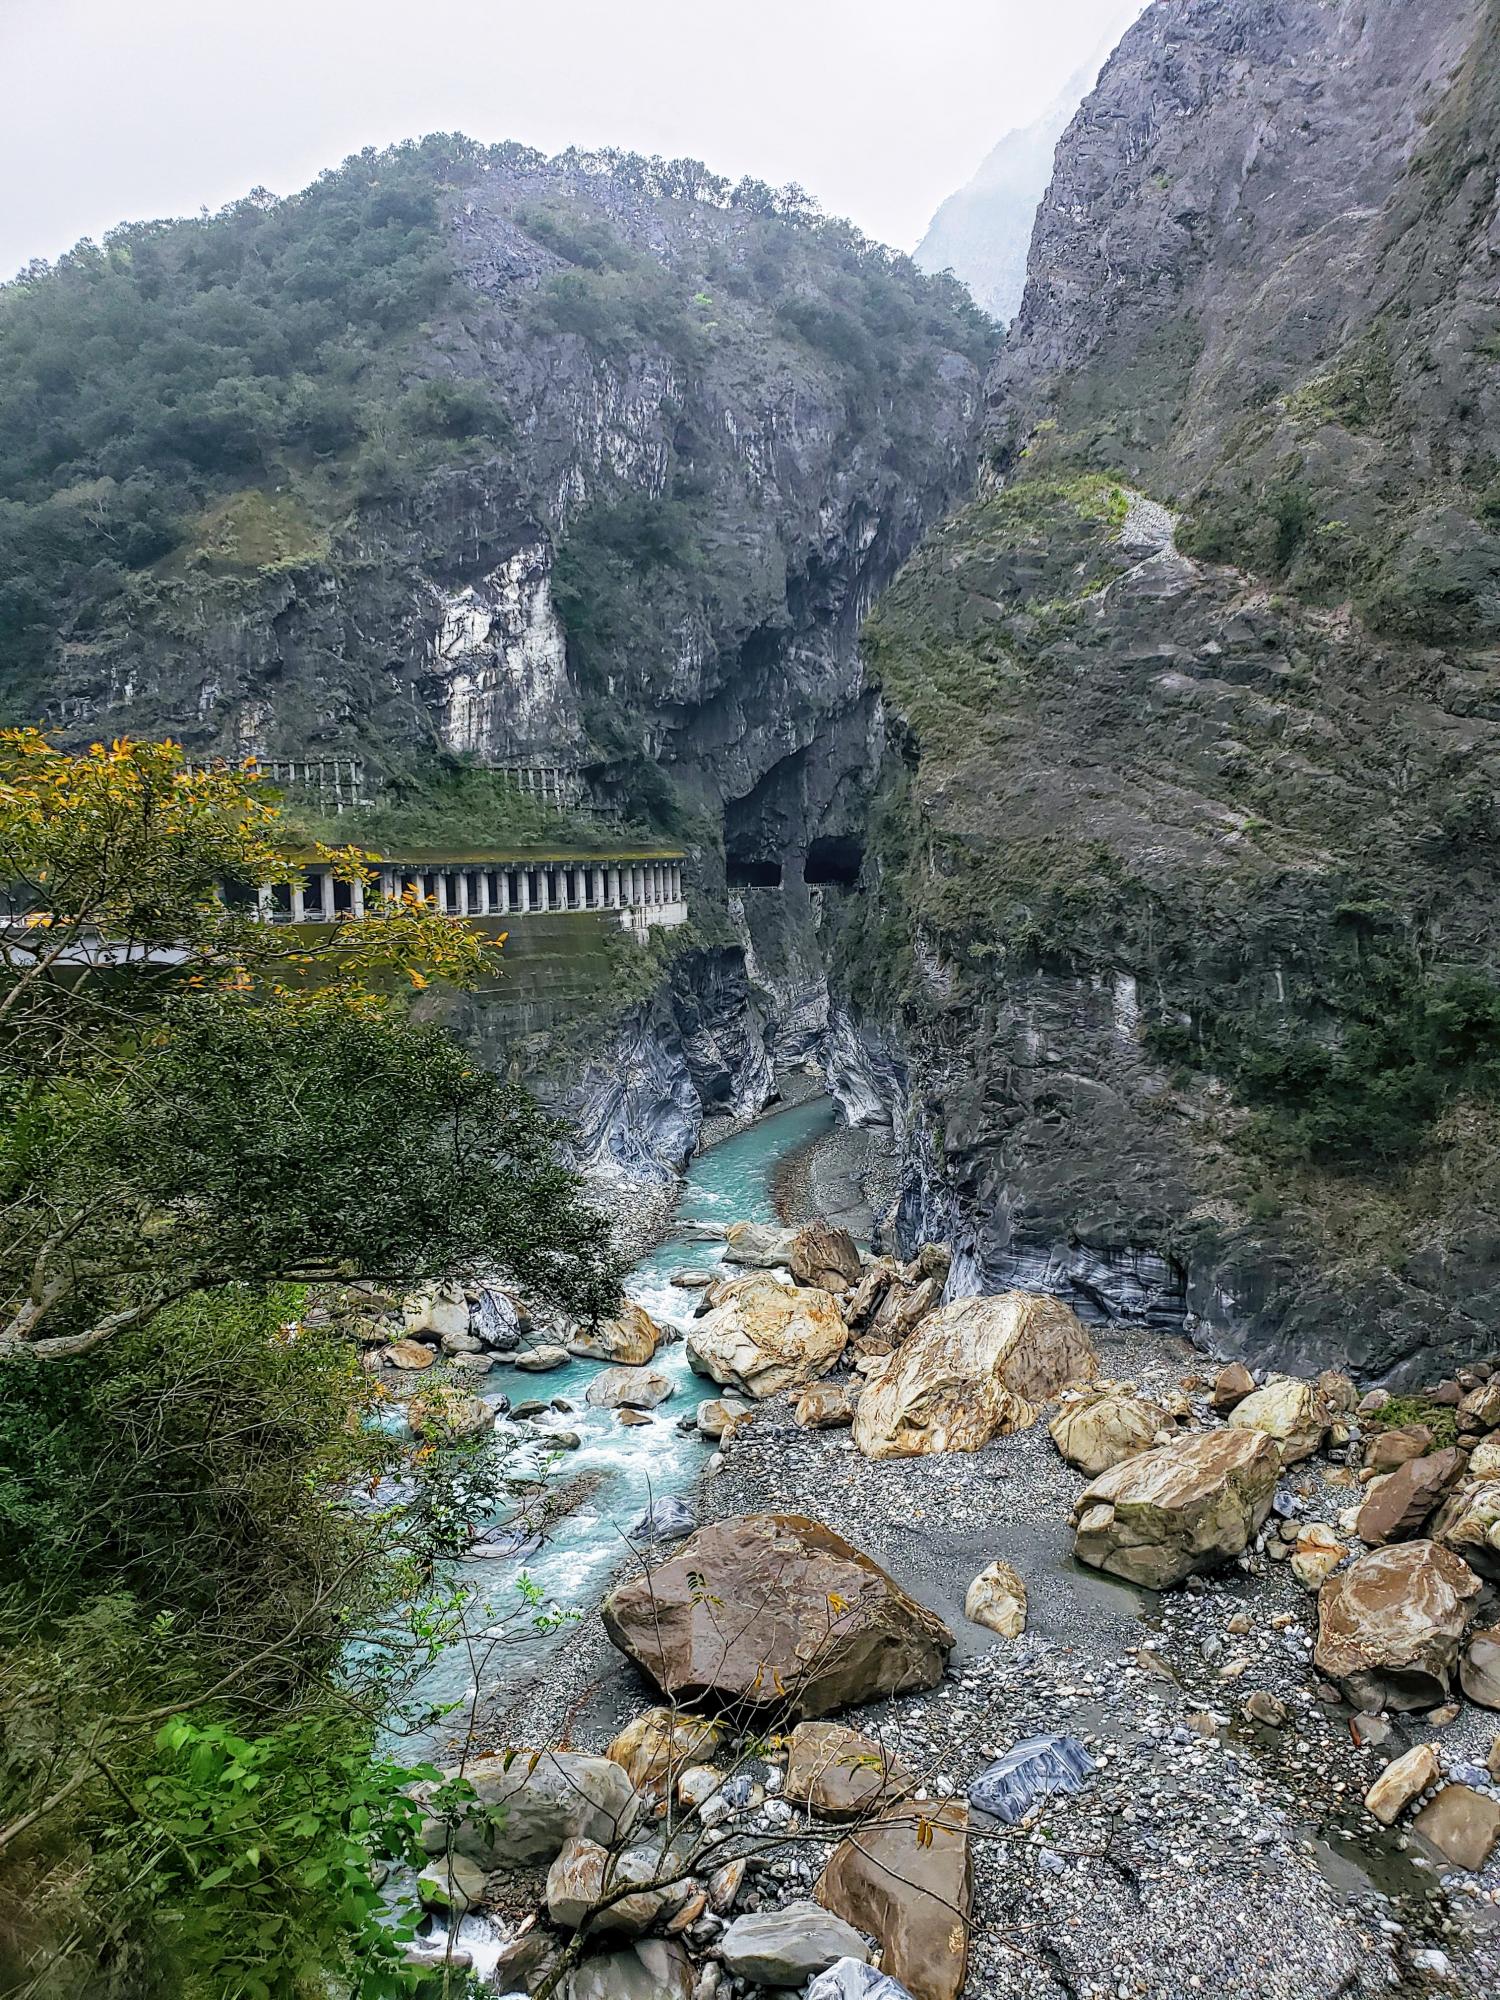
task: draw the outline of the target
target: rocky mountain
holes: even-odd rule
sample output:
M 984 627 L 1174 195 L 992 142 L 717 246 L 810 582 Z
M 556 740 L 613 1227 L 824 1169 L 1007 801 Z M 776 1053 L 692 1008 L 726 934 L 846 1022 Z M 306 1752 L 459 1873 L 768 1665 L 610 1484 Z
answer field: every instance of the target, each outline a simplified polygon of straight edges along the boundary
M 1124 39 L 1060 144 L 1017 323 L 989 378 L 981 496 L 932 535 L 875 613 L 869 651 L 889 709 L 889 747 L 861 907 L 843 942 L 845 1087 L 852 1102 L 892 1101 L 906 1126 L 905 1215 L 912 1233 L 952 1230 L 971 1273 L 1058 1286 L 1092 1308 L 1186 1321 L 1217 1345 L 1291 1363 L 1347 1357 L 1369 1374 L 1398 1371 L 1425 1350 L 1482 1353 L 1500 1325 L 1500 954 L 1493 914 L 1500 882 L 1500 607 L 1497 10 L 1473 0 L 1156 0 Z
M 952 271 L 996 320 L 1008 325 L 1019 308 L 1026 280 L 1028 253 L 1038 207 L 1050 181 L 1057 142 L 1096 80 L 1103 61 L 1124 27 L 1139 11 L 1139 0 L 1128 0 L 1110 31 L 1037 119 L 1004 135 L 965 184 L 940 204 L 913 256 L 920 268 L 930 272 Z
M 673 787 L 754 842 L 796 842 L 774 800 L 820 783 L 797 768 L 815 736 L 824 761 L 868 762 L 869 716 L 857 662 L 857 629 L 878 588 L 970 475 L 980 380 L 993 332 L 960 291 L 756 182 L 733 189 L 696 164 L 532 152 L 447 138 L 359 157 L 288 201 L 257 194 L 211 220 L 129 227 L 0 292 L 0 684 L 9 713 L 55 721 L 73 738 L 109 729 L 172 730 L 195 752 L 361 753 L 379 768 L 444 756 L 571 765 L 648 817 L 668 812 Z

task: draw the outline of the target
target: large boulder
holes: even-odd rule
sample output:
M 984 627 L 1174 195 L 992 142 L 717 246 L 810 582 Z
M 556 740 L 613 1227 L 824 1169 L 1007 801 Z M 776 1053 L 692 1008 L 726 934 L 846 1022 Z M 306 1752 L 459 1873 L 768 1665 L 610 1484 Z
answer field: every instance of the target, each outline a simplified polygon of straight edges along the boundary
M 1470 1477 L 1478 1480 L 1500 1479 L 1500 1431 L 1480 1440 L 1471 1454 L 1469 1464 Z
M 867 1458 L 881 1459 L 980 1449 L 992 1439 L 1034 1423 L 1039 1403 L 1052 1399 L 1070 1384 L 1093 1379 L 1099 1366 L 1087 1332 L 1071 1308 L 1049 1296 L 1014 1292 L 955 1301 L 927 1315 L 889 1364 L 860 1395 L 854 1418 L 854 1442 Z
M 744 1268 L 771 1269 L 789 1267 L 796 1236 L 795 1231 L 749 1221 L 732 1224 L 727 1231 L 723 1259 L 724 1263 Z
M 463 1287 L 449 1280 L 434 1287 L 413 1292 L 403 1303 L 402 1312 L 404 1331 L 407 1337 L 426 1336 L 439 1339 L 446 1335 L 468 1334 L 470 1326 L 470 1309 Z
M 953 1800 L 929 1805 L 906 1799 L 890 1807 L 876 1820 L 838 1844 L 814 1891 L 820 1903 L 881 1944 L 881 1969 L 917 2000 L 957 2000 L 964 1986 L 973 1886 L 966 1804 Z
M 1433 1846 L 1447 1863 L 1474 1873 L 1484 1868 L 1500 1841 L 1500 1803 L 1464 1783 L 1446 1785 L 1412 1822 L 1413 1831 Z
M 632 1366 L 644 1365 L 652 1359 L 663 1337 L 661 1328 L 642 1307 L 627 1299 L 617 1317 L 576 1329 L 567 1343 L 569 1352 L 573 1356 Z
M 799 1724 L 791 1734 L 784 1794 L 827 1819 L 851 1819 L 909 1790 L 914 1782 L 911 1772 L 875 1738 L 836 1723 L 816 1721 Z
M 1280 1452 L 1270 1438 L 1258 1430 L 1223 1429 L 1186 1437 L 1123 1461 L 1087 1487 L 1075 1506 L 1075 1554 L 1084 1563 L 1157 1590 L 1183 1581 L 1189 1574 L 1210 1570 L 1242 1553 L 1269 1513 L 1280 1469 Z
M 1373 1486 L 1358 1512 L 1356 1532 L 1363 1541 L 1374 1546 L 1416 1537 L 1465 1467 L 1464 1455 L 1452 1447 L 1409 1459 Z
M 662 1801 L 670 1796 L 681 1773 L 692 1765 L 709 1762 L 724 1740 L 725 1731 L 721 1723 L 658 1706 L 647 1709 L 633 1719 L 610 1743 L 605 1755 L 624 1769 L 639 1793 Z
M 761 1400 L 827 1375 L 843 1354 L 849 1331 L 833 1297 L 821 1289 L 788 1287 L 766 1273 L 755 1273 L 716 1288 L 716 1303 L 694 1326 L 687 1342 L 687 1358 L 694 1371 L 738 1392 Z
M 1155 1445 L 1158 1431 L 1171 1429 L 1171 1420 L 1161 1407 L 1140 1397 L 1130 1385 L 1110 1384 L 1076 1398 L 1067 1398 L 1049 1424 L 1050 1434 L 1064 1460 L 1092 1477 Z
M 1283 1463 L 1290 1465 L 1315 1454 L 1326 1439 L 1331 1419 L 1326 1403 L 1316 1385 L 1290 1376 L 1274 1376 L 1236 1405 L 1228 1420 L 1232 1427 L 1253 1429 L 1274 1440 L 1281 1448 Z
M 849 1232 L 817 1218 L 797 1232 L 792 1245 L 789 1261 L 791 1275 L 798 1284 L 840 1292 L 859 1281 L 862 1274 L 862 1260 L 858 1247 Z
M 614 1856 L 605 1846 L 585 1837 L 569 1837 L 553 1861 L 546 1877 L 545 1898 L 550 1920 L 565 1930 L 585 1930 L 590 1934 L 613 1932 L 635 1937 L 655 1923 L 677 1899 L 670 1888 L 655 1887 L 659 1877 L 670 1877 L 674 1871 L 663 1867 L 661 1853 L 642 1846 Z
M 607 1597 L 602 1612 L 606 1633 L 676 1705 L 808 1719 L 877 1697 L 937 1685 L 955 1638 L 939 1618 L 912 1599 L 873 1561 L 833 1531 L 803 1516 L 760 1515 L 733 1517 L 700 1530 L 648 1574 L 625 1581 Z
M 590 1383 L 584 1400 L 591 1406 L 601 1408 L 647 1410 L 654 1409 L 675 1394 L 675 1386 L 670 1377 L 647 1366 L 619 1366 L 603 1369 Z
M 1327 1582 L 1319 1596 L 1319 1634 L 1314 1658 L 1321 1673 L 1340 1684 L 1353 1705 L 1371 1712 L 1387 1707 L 1408 1711 L 1431 1707 L 1447 1699 L 1462 1640 L 1481 1586 L 1473 1571 L 1450 1550 L 1426 1539 L 1374 1549 Z
M 806 1429 L 831 1429 L 849 1426 L 853 1417 L 853 1402 L 847 1385 L 824 1381 L 810 1385 L 799 1393 L 794 1410 L 795 1421 Z
M 438 1357 L 436 1348 L 409 1339 L 402 1339 L 391 1344 L 382 1351 L 382 1358 L 387 1365 L 406 1371 L 421 1371 L 433 1366 Z
M 615 1952 L 593 1957 L 573 1967 L 555 1993 L 555 2000 L 690 2000 L 694 1987 L 693 1966 L 683 1946 L 673 1939 L 643 1939 Z
M 1460 1683 L 1465 1695 L 1477 1705 L 1492 1709 L 1500 1709 L 1500 1626 L 1493 1626 L 1470 1633 L 1460 1665 Z
M 1432 1530 L 1434 1538 L 1453 1551 L 1483 1577 L 1500 1581 L 1500 1478 L 1493 1478 L 1459 1490 L 1447 1500 L 1433 1522 Z
M 454 1826 L 439 1818 L 425 1822 L 421 1842 L 429 1853 L 451 1852 L 465 1856 L 487 1871 L 522 1868 L 552 1861 L 568 1838 L 583 1837 L 613 1848 L 636 1820 L 641 1802 L 621 1765 L 606 1758 L 558 1750 L 517 1750 L 471 1759 L 464 1767 L 443 1773 L 444 1781 L 464 1780 L 472 1788 L 477 1814 L 460 1814 Z
M 809 1979 L 845 1957 L 868 1959 L 870 1951 L 856 1929 L 815 1902 L 797 1901 L 776 1909 L 738 1916 L 718 1942 L 724 1967 L 732 1974 L 758 1987 L 801 1988 Z

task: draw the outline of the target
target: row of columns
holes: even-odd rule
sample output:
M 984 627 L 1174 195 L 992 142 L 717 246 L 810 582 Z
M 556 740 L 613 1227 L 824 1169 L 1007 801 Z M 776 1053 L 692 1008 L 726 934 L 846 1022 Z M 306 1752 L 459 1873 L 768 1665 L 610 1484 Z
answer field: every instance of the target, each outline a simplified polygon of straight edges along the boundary
M 682 902 L 682 863 L 675 861 L 588 861 L 491 868 L 422 868 L 393 864 L 378 865 L 380 899 L 393 902 L 409 892 L 434 903 L 441 913 L 456 916 L 503 916 L 549 911 L 647 909 Z M 272 922 L 324 922 L 365 914 L 364 884 L 338 882 L 329 871 L 309 871 L 304 886 L 272 883 L 257 891 L 259 915 Z

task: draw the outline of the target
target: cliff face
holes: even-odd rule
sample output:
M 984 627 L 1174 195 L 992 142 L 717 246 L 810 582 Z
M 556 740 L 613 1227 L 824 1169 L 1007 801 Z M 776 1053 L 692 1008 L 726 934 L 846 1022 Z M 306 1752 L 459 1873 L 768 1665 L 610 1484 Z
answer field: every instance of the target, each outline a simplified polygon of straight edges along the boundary
M 1350 4 L 1156 0 L 1126 37 L 1060 145 L 1017 324 L 990 377 L 982 497 L 931 535 L 871 621 L 871 656 L 893 719 L 864 907 L 841 947 L 851 1079 L 866 1041 L 905 1046 L 906 1222 L 947 1221 L 975 1272 L 1061 1286 L 1103 1311 L 1180 1316 L 1214 1343 L 1297 1366 L 1343 1357 L 1376 1376 L 1430 1351 L 1486 1353 L 1500 1332 L 1500 955 L 1493 915 L 1500 882 L 1500 661 L 1493 511 L 1500 445 L 1495 8 L 1460 0 Z
M 177 733 L 193 752 L 364 752 L 378 766 L 444 749 L 490 765 L 531 759 L 578 765 L 641 811 L 662 810 L 661 769 L 716 814 L 736 811 L 815 739 L 866 741 L 856 634 L 876 591 L 970 475 L 989 327 L 955 288 L 748 183 L 735 191 L 693 164 L 573 156 L 552 163 L 522 149 L 440 140 L 355 160 L 287 204 L 253 199 L 205 223 L 142 227 L 9 291 L 0 331 L 12 382 L 0 399 L 0 547 L 24 566 L 47 537 L 63 555 L 68 587 L 0 603 L 5 705 L 33 720 L 39 705 L 73 737 L 111 729 Z M 166 388 L 112 332 L 122 322 L 164 355 Z

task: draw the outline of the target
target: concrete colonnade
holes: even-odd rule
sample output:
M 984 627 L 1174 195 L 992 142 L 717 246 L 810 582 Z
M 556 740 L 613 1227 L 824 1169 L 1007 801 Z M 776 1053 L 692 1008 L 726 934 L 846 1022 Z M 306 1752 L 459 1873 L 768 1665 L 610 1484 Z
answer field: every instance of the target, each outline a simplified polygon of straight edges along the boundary
M 651 910 L 683 903 L 682 861 L 601 858 L 563 861 L 428 865 L 381 862 L 378 866 L 378 895 L 383 902 L 394 901 L 408 893 L 435 904 L 441 913 L 457 917 L 507 917 L 538 912 Z M 308 869 L 304 885 L 266 884 L 256 892 L 256 913 L 265 921 L 326 923 L 366 913 L 364 883 L 337 881 L 329 869 Z

